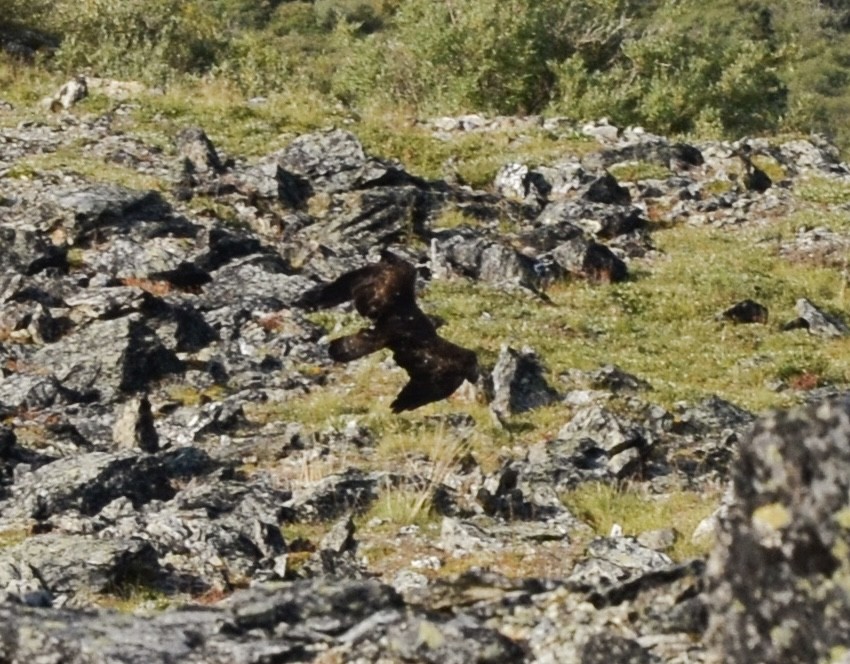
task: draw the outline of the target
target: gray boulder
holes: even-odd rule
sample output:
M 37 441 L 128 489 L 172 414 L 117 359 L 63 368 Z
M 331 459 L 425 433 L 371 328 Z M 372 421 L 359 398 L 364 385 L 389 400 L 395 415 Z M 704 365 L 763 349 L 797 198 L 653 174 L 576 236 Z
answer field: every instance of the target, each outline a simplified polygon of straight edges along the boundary
M 850 595 L 845 591 L 850 581 L 850 559 L 848 553 L 850 509 L 850 401 L 843 399 L 770 415 L 759 421 L 750 437 L 743 441 L 733 473 L 733 499 L 725 518 L 721 518 L 717 542 L 710 559 L 708 574 L 711 621 L 709 637 L 724 662 L 781 662 L 789 664 L 831 660 L 836 651 L 847 649 L 850 630 Z

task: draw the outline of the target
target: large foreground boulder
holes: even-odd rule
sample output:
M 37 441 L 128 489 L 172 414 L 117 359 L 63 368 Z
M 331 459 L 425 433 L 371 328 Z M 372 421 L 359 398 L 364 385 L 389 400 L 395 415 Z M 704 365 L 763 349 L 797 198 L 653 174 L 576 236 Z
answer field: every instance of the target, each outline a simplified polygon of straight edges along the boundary
M 710 638 L 718 651 L 718 661 L 754 664 L 778 662 L 785 664 L 836 661 L 835 654 L 846 650 L 850 641 L 850 446 L 850 399 L 845 398 L 768 416 L 757 424 L 752 435 L 743 443 L 733 477 L 734 502 L 720 527 L 719 540 L 710 559 L 708 577 L 711 608 Z

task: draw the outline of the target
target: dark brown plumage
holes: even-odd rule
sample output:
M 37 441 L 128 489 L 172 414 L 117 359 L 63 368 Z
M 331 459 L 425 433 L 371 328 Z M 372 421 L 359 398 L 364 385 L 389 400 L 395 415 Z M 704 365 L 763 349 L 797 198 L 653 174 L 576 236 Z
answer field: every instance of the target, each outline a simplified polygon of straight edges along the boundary
M 466 379 L 474 384 L 478 377 L 477 357 L 474 352 L 451 343 L 436 334 L 437 322 L 420 310 L 415 301 L 416 267 L 391 252 L 383 250 L 380 261 L 344 274 L 331 283 L 311 289 L 300 298 L 297 304 L 307 309 L 329 308 L 350 300 L 360 314 L 372 321 L 372 325 L 353 334 L 332 340 L 329 349 L 330 358 L 340 362 L 349 362 L 384 348 L 390 349 L 397 364 L 407 372 L 410 379 L 391 404 L 394 413 L 409 410 L 449 397 Z

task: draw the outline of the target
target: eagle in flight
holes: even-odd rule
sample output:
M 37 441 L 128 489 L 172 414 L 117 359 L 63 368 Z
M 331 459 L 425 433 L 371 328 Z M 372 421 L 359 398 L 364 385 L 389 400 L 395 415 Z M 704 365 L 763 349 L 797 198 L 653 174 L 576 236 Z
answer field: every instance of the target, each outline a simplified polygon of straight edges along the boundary
M 352 300 L 356 310 L 373 324 L 353 334 L 332 340 L 329 347 L 330 358 L 339 362 L 349 362 L 385 348 L 392 350 L 394 361 L 408 373 L 410 379 L 390 405 L 394 413 L 412 409 L 449 397 L 466 380 L 474 384 L 478 378 L 477 356 L 474 352 L 445 340 L 437 334 L 435 321 L 417 306 L 415 298 L 416 267 L 388 250 L 383 250 L 379 261 L 341 275 L 334 281 L 308 290 L 295 304 L 309 310 L 329 308 Z

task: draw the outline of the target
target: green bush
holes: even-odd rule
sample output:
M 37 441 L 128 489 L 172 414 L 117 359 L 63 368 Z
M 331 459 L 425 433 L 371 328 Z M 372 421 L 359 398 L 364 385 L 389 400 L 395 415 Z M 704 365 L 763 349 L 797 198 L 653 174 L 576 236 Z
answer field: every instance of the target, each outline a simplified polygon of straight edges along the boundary
M 712 30 L 699 30 L 687 19 L 692 16 L 686 4 L 669 2 L 658 12 L 667 19 L 662 22 L 658 19 L 643 33 L 632 34 L 622 45 L 621 52 L 610 62 L 588 61 L 580 52 L 556 67 L 559 95 L 552 108 L 578 120 L 606 116 L 621 124 L 641 124 L 655 131 L 667 133 L 693 132 L 738 135 L 775 128 L 783 116 L 786 105 L 786 90 L 778 75 L 779 58 L 768 41 L 742 38 L 725 33 L 718 24 L 711 24 Z
M 200 73 L 206 71 L 214 64 L 223 42 L 216 15 L 205 9 L 202 2 L 188 2 L 184 0 L 84 0 L 80 2 L 58 2 L 51 16 L 51 26 L 63 37 L 55 61 L 59 67 L 70 71 L 89 70 L 100 75 L 131 77 L 159 83 L 181 73 Z
M 553 113 L 584 121 L 606 116 L 619 125 L 640 124 L 655 132 L 711 134 L 733 137 L 774 131 L 821 132 L 850 146 L 850 128 L 844 120 L 850 111 L 850 4 L 847 0 L 587 0 L 95 0 L 0 0 L 0 30 L 35 29 L 61 44 L 47 65 L 64 73 L 89 72 L 100 75 L 132 78 L 159 84 L 193 76 L 222 77 L 248 95 L 304 91 L 365 110 L 374 105 L 424 115 L 466 113 Z
M 30 28 L 43 27 L 43 22 L 54 4 L 48 0 L 0 0 L 0 29 L 20 27 Z
M 555 0 L 545 3 L 534 0 L 479 0 L 475 2 L 435 2 L 431 0 L 411 0 L 401 4 L 393 18 L 391 30 L 361 38 L 349 28 L 348 56 L 334 80 L 334 91 L 347 102 L 358 103 L 379 99 L 412 105 L 425 111 L 450 113 L 476 110 L 504 113 L 540 111 L 549 101 L 555 80 L 549 65 L 551 61 L 562 60 L 578 49 L 605 51 L 616 43 L 621 26 L 618 12 L 622 4 L 614 0 Z
M 374 32 L 383 26 L 389 12 L 383 0 L 315 0 L 313 4 L 314 12 L 317 23 L 327 29 L 331 29 L 342 21 L 357 25 L 359 30 L 364 33 Z

